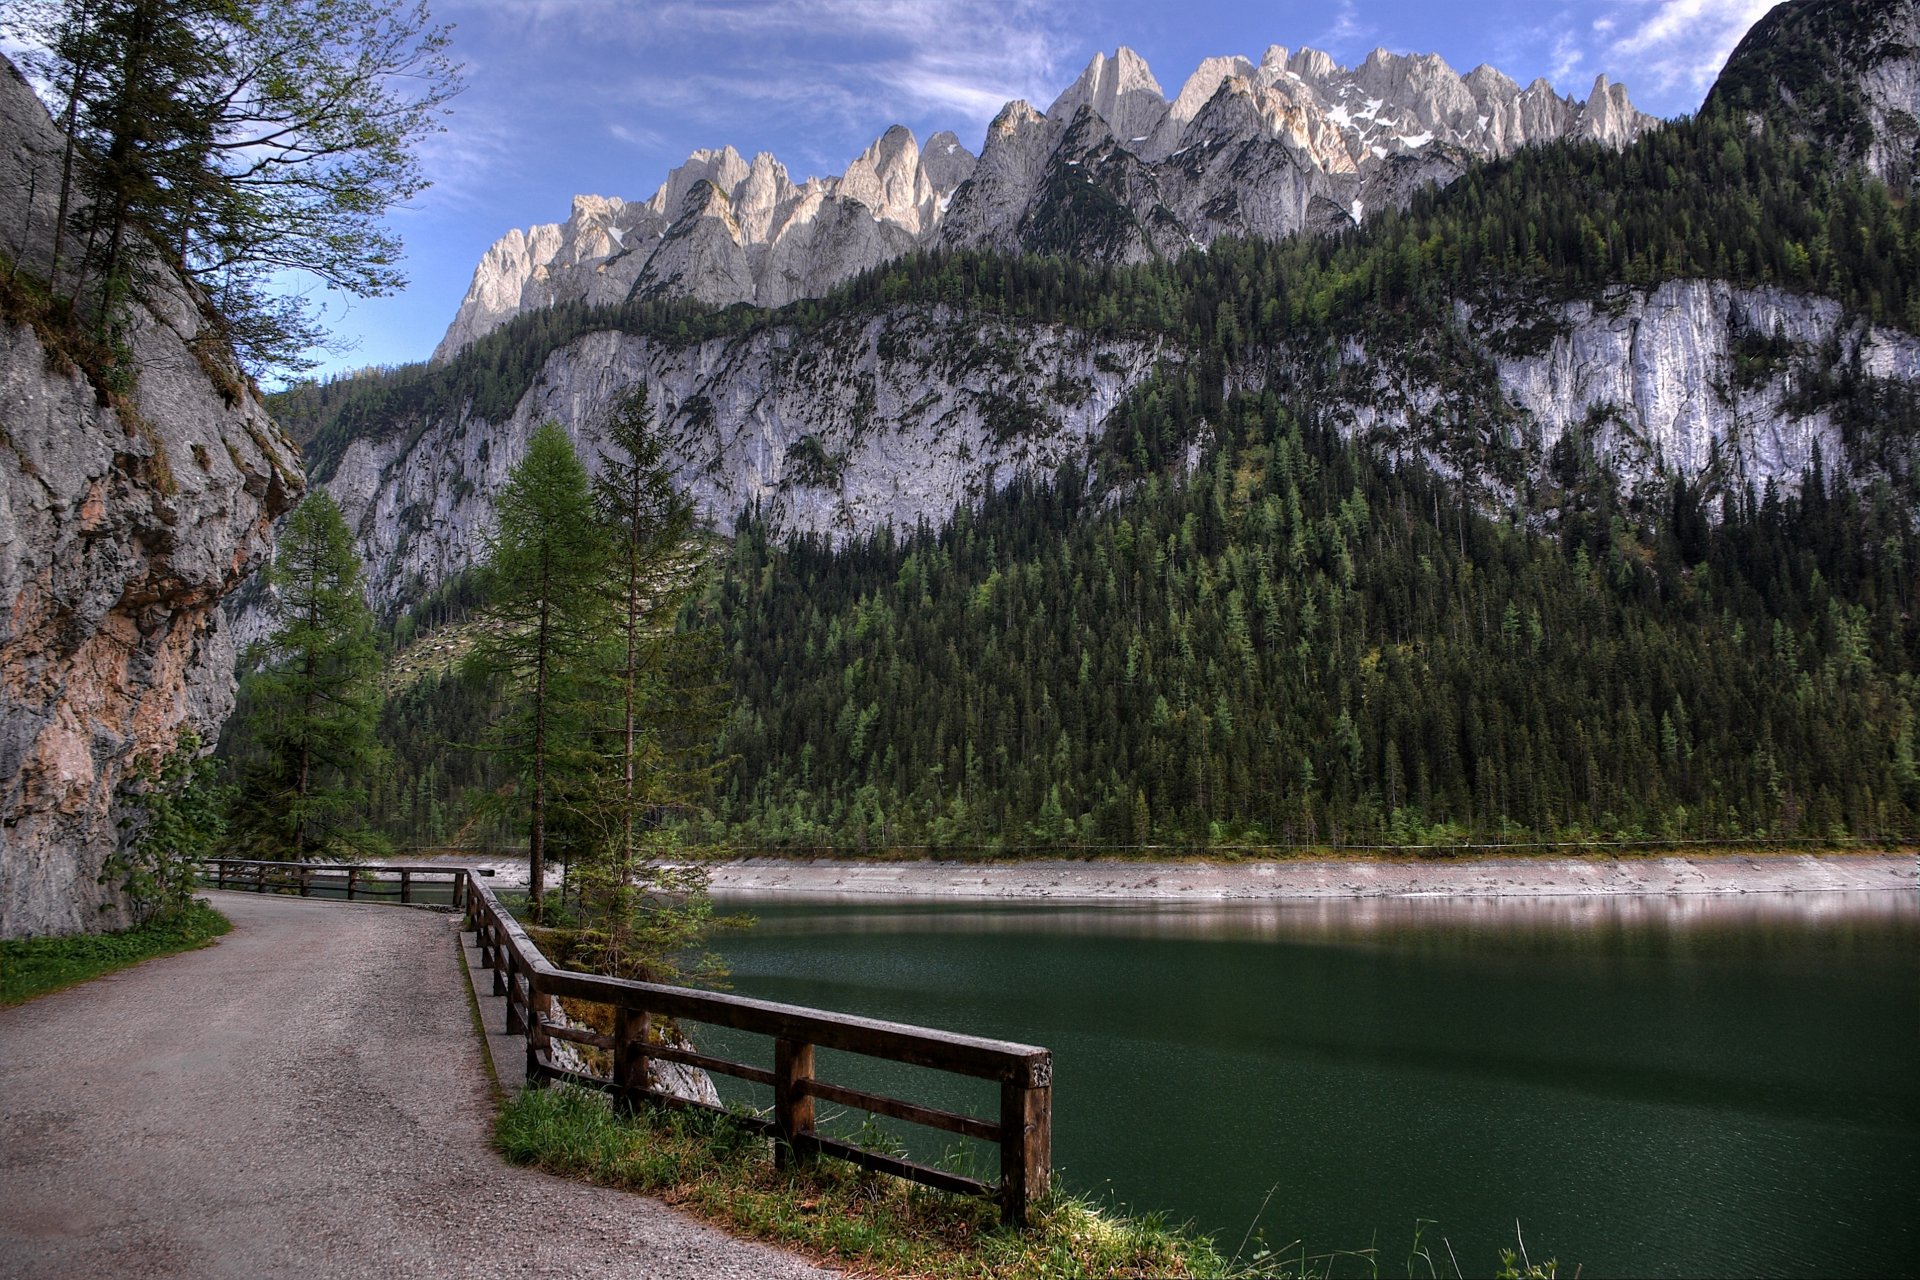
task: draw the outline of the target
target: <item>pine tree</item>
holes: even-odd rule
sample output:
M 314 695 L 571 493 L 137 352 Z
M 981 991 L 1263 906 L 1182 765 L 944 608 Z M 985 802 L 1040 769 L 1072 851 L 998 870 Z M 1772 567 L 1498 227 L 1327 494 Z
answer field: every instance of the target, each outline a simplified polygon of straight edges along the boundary
M 378 660 L 361 579 L 361 564 L 341 512 L 326 491 L 314 491 L 287 518 L 267 580 L 273 590 L 279 626 L 266 644 L 264 669 L 247 680 L 254 757 L 243 770 L 236 827 L 257 848 L 303 860 L 366 848 L 370 838 L 366 828 L 367 782 L 383 755 L 374 733 L 381 700 L 374 681 Z
M 519 796 L 528 833 L 532 920 L 543 922 L 545 866 L 550 828 L 571 815 L 555 812 L 554 800 L 568 798 L 573 784 L 593 771 L 586 721 L 598 637 L 606 634 L 604 598 L 599 589 L 606 569 L 606 543 L 594 514 L 587 473 L 564 430 L 550 421 L 537 430 L 496 501 L 497 530 L 489 542 L 485 573 L 489 597 L 483 613 L 487 626 L 472 658 L 478 673 L 502 686 L 510 710 L 496 727 L 491 745 L 524 789 Z

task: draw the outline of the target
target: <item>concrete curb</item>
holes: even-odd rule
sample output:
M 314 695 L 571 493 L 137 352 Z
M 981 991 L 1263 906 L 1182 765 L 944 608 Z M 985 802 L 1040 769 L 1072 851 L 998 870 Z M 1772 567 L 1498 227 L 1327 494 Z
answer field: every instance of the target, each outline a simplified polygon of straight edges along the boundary
M 522 1035 L 506 1033 L 507 998 L 493 994 L 493 971 L 484 967 L 474 932 L 459 930 L 456 934 L 480 1019 L 482 1032 L 482 1047 L 488 1058 L 493 1076 L 502 1091 L 510 1093 L 525 1086 L 526 1042 Z

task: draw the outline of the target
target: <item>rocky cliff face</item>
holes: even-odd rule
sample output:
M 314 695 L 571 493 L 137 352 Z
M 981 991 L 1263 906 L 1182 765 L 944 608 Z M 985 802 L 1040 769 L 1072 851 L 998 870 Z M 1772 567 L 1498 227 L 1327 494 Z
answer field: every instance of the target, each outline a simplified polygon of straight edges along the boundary
M 209 742 L 233 702 L 234 645 L 220 602 L 270 551 L 272 519 L 288 508 L 303 486 L 296 455 L 257 400 L 237 379 L 214 380 L 193 346 L 202 317 L 182 291 L 159 288 L 152 304 L 133 308 L 125 338 L 139 370 L 137 384 L 115 401 L 49 348 L 12 307 L 0 327 L 0 706 L 0 938 L 114 928 L 127 923 L 116 887 L 98 880 L 119 839 L 120 795 L 137 759 L 165 752 L 189 726 Z M 22 272 L 43 272 L 54 209 L 48 174 L 58 173 L 62 141 L 29 87 L 8 65 L 0 66 L 0 217 L 5 249 Z
M 1062 464 L 1091 465 L 1111 411 L 1158 368 L 1178 368 L 1190 358 L 1182 349 L 947 311 L 898 308 L 804 334 L 780 325 L 682 347 L 620 333 L 591 333 L 555 351 L 508 419 L 493 423 L 449 409 L 350 444 L 328 486 L 357 530 L 376 598 L 402 605 L 475 561 L 492 524 L 491 502 L 540 421 L 566 424 L 590 461 L 597 455 L 589 428 L 619 391 L 644 381 L 663 414 L 679 479 L 721 529 L 751 504 L 784 528 L 843 536 L 948 519 L 956 506 L 1003 486 L 1024 470 L 1046 475 Z M 1236 385 L 1304 393 L 1347 433 L 1460 475 L 1494 498 L 1547 475 L 1556 446 L 1569 437 L 1613 464 L 1629 487 L 1667 476 L 1794 487 L 1818 445 L 1830 469 L 1851 467 L 1849 436 L 1817 390 L 1832 370 L 1920 390 L 1920 339 L 1850 320 L 1834 302 L 1785 292 L 1694 280 L 1559 304 L 1519 299 L 1506 309 L 1460 307 L 1445 352 L 1347 345 L 1330 370 L 1322 352 L 1280 352 L 1236 375 Z M 249 636 L 263 624 L 252 616 L 240 621 Z
M 579 196 L 567 223 L 510 232 L 486 254 L 434 358 L 442 361 L 513 316 L 562 301 L 613 303 L 629 298 L 690 297 L 718 306 L 743 301 L 771 307 L 824 293 L 840 282 L 922 246 L 1070 253 L 1092 261 L 1119 262 L 1178 252 L 1226 234 L 1268 236 L 1353 225 L 1370 209 L 1402 203 L 1423 184 L 1452 181 L 1472 159 L 1498 157 L 1533 143 L 1575 136 L 1621 146 L 1653 123 L 1602 75 L 1585 104 L 1559 96 L 1543 79 L 1524 89 L 1488 66 L 1460 76 L 1436 56 L 1408 57 L 1377 51 L 1356 68 L 1341 68 L 1322 52 L 1273 46 L 1257 65 L 1242 57 L 1207 59 L 1169 102 L 1143 59 L 1126 47 L 1096 58 L 1043 114 L 1024 102 L 1010 103 L 990 126 L 978 161 L 951 132 L 937 133 L 921 148 L 908 130 L 893 126 L 839 176 L 795 185 L 772 155 L 746 162 L 731 149 L 695 152 L 645 203 Z
M 1484 445 L 1505 449 L 1540 473 L 1556 447 L 1569 437 L 1612 465 L 1629 488 L 1661 476 L 1795 489 L 1817 448 L 1835 473 L 1874 465 L 1850 451 L 1868 442 L 1849 439 L 1824 388 L 1836 371 L 1920 395 L 1920 338 L 1849 318 L 1837 303 L 1772 288 L 1742 288 L 1716 281 L 1674 281 L 1652 290 L 1624 290 L 1551 308 L 1523 305 L 1507 310 L 1459 308 L 1455 322 L 1483 366 L 1442 372 L 1415 353 L 1374 352 L 1356 344 L 1345 349 L 1334 414 L 1345 430 L 1399 452 L 1418 454 L 1444 472 L 1486 475 Z
M 644 382 L 663 414 L 679 482 L 721 528 L 751 504 L 790 528 L 845 534 L 946 519 L 957 505 L 1004 486 L 1023 470 L 1043 474 L 1085 457 L 1114 406 L 1171 352 L 1139 341 L 1095 339 L 1070 329 L 967 317 L 936 308 L 849 319 L 803 338 L 785 326 L 681 347 L 610 331 L 588 335 L 555 352 L 507 421 L 492 423 L 455 413 L 407 424 L 407 430 L 350 444 L 327 486 L 357 531 L 376 602 L 405 602 L 476 560 L 492 523 L 492 501 L 538 424 L 551 418 L 566 426 L 589 461 L 598 457 L 591 429 L 615 395 Z

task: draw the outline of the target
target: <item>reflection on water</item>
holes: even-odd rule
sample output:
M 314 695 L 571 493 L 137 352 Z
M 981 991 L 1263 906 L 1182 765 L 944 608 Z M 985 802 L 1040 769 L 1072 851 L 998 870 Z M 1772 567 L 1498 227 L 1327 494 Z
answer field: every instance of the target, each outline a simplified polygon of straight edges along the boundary
M 1237 1242 L 1273 1188 L 1263 1224 L 1278 1244 L 1303 1235 L 1312 1249 L 1380 1242 L 1389 1271 L 1416 1218 L 1438 1219 L 1468 1271 L 1489 1269 L 1517 1216 L 1534 1242 L 1590 1274 L 1866 1274 L 1909 1269 L 1920 1238 L 1920 894 L 1877 893 L 1652 897 L 1303 900 L 1230 904 L 1017 904 L 726 900 L 761 915 L 757 929 L 725 942 L 740 992 L 1042 1044 L 1056 1052 L 1056 1161 L 1071 1185 L 1188 1218 Z M 853 1060 L 833 1068 L 855 1084 L 886 1069 Z
M 1371 897 L 1222 902 L 1079 902 L 877 901 L 871 893 L 781 895 L 716 892 L 721 908 L 761 914 L 761 932 L 982 933 L 1026 931 L 1042 920 L 1052 933 L 1122 937 L 1363 940 L 1380 934 L 1415 938 L 1436 931 L 1564 935 L 1702 929 L 1737 935 L 1754 931 L 1801 930 L 1814 933 L 1857 925 L 1874 931 L 1897 922 L 1920 923 L 1920 894 L 1903 892 L 1702 894 L 1644 896 L 1614 895 L 1535 897 Z

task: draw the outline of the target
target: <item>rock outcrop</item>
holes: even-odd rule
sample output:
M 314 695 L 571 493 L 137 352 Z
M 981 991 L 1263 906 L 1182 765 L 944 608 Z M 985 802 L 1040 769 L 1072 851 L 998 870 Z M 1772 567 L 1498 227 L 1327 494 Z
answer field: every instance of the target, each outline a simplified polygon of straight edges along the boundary
M 1326 407 L 1343 430 L 1400 453 L 1417 454 L 1444 472 L 1481 471 L 1485 435 L 1462 429 L 1471 422 L 1538 470 L 1568 436 L 1610 464 L 1629 488 L 1664 476 L 1762 491 L 1771 481 L 1787 492 L 1796 488 L 1817 450 L 1835 474 L 1873 470 L 1871 431 L 1844 430 L 1832 399 L 1821 391 L 1839 374 L 1920 398 L 1920 337 L 1851 318 L 1837 302 L 1772 288 L 1745 288 L 1718 281 L 1672 281 L 1651 290 L 1616 289 L 1599 298 L 1544 308 L 1529 303 L 1510 310 L 1459 308 L 1455 324 L 1485 365 L 1448 384 L 1432 377 L 1433 362 L 1353 344 L 1345 351 L 1343 389 Z
M 592 428 L 616 394 L 644 382 L 661 412 L 677 482 L 722 529 L 750 504 L 787 527 L 843 535 L 947 519 L 955 508 L 1003 487 L 1023 472 L 1049 476 L 1060 464 L 1084 464 L 1112 409 L 1174 351 L 1131 339 L 1098 339 L 1068 328 L 905 308 L 842 321 L 806 334 L 775 325 L 740 336 L 679 345 L 609 331 L 588 334 L 552 353 L 509 417 L 492 423 L 449 408 L 348 446 L 326 486 L 356 531 L 376 604 L 401 604 L 474 562 L 493 523 L 492 502 L 540 423 L 562 422 L 590 464 L 598 457 Z
M 0 327 L 0 737 L 0 938 L 107 929 L 127 923 L 118 886 L 99 879 L 121 839 L 123 789 L 138 759 L 164 753 L 190 727 L 207 743 L 232 706 L 235 650 L 220 604 L 271 548 L 271 524 L 304 487 L 295 452 L 249 389 L 197 344 L 203 317 L 182 287 L 159 282 L 147 303 L 131 307 L 124 337 L 138 371 L 134 386 L 110 395 L 49 346 L 13 307 Z M 62 140 L 31 90 L 9 64 L 0 65 L 0 225 L 11 272 L 46 273 Z
M 1257 65 L 1242 56 L 1207 59 L 1169 102 L 1145 61 L 1129 48 L 1098 55 L 1043 114 L 1025 102 L 1009 103 L 990 125 L 978 160 L 950 132 L 937 133 L 921 148 L 910 131 L 895 125 L 836 177 L 794 184 L 778 161 L 763 153 L 749 164 L 731 148 L 696 152 L 644 203 L 580 196 L 567 223 L 510 232 L 486 254 L 434 358 L 439 362 L 517 314 L 562 302 L 614 303 L 630 298 L 692 297 L 718 306 L 741 301 L 772 307 L 823 293 L 855 275 L 919 248 L 934 246 L 1070 254 L 1090 261 L 1121 262 L 1180 252 L 1226 234 L 1274 237 L 1352 225 L 1374 209 L 1402 204 L 1423 185 L 1450 182 L 1474 159 L 1504 156 L 1523 146 L 1572 136 L 1622 146 L 1655 122 L 1632 107 L 1624 88 L 1600 76 L 1585 104 L 1559 95 L 1542 79 L 1524 89 L 1488 66 L 1458 76 L 1441 58 L 1374 52 L 1357 68 L 1342 68 L 1320 51 L 1273 46 Z

